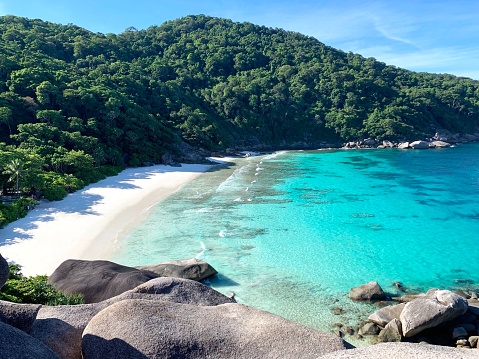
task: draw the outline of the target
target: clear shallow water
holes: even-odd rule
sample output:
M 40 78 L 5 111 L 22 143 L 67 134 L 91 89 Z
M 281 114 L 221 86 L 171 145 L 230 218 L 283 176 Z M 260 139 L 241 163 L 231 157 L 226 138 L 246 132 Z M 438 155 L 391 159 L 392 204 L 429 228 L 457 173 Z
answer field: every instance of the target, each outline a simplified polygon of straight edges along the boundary
M 367 150 L 284 152 L 238 160 L 236 165 L 206 173 L 152 209 L 148 220 L 119 240 L 112 260 L 128 265 L 149 264 L 166 260 L 196 257 L 207 261 L 221 273 L 209 283 L 212 287 L 226 294 L 234 292 L 239 302 L 270 311 L 321 330 L 331 330 L 331 323 L 355 324 L 376 310 L 369 305 L 353 303 L 347 298 L 350 288 L 375 279 L 391 294 L 397 293 L 392 281 L 400 281 L 412 291 L 433 288 L 479 288 L 479 143 L 440 150 Z M 334 307 L 343 307 L 344 313 L 338 316 L 332 313 Z

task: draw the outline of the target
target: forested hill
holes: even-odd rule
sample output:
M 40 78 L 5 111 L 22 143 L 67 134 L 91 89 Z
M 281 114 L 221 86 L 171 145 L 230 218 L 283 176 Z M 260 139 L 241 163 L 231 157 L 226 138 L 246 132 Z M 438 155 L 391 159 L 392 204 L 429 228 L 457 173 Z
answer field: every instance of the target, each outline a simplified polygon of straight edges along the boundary
M 94 33 L 74 25 L 61 25 L 11 16 L 0 16 L 0 141 L 41 157 L 43 169 L 74 175 L 81 165 L 71 159 L 87 161 L 95 167 L 106 165 L 137 165 L 147 162 L 163 162 L 165 153 L 180 156 L 186 144 L 209 151 L 235 147 L 260 146 L 287 147 L 297 143 L 311 144 L 323 141 L 343 141 L 368 137 L 383 139 L 418 139 L 440 128 L 456 132 L 476 132 L 479 125 L 479 81 L 453 76 L 411 72 L 351 53 L 345 53 L 326 46 L 314 38 L 291 32 L 200 15 L 187 17 L 139 31 L 131 27 L 119 35 Z

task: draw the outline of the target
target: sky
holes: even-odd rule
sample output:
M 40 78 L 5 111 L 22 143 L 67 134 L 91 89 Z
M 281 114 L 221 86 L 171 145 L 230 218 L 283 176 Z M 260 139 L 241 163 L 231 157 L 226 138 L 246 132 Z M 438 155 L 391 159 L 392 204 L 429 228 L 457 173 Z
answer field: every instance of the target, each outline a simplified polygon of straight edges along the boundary
M 373 57 L 385 63 L 415 71 L 445 73 L 479 79 L 479 1 L 475 0 L 299 0 L 292 1 L 280 0 L 271 1 L 263 0 L 74 0 L 0 0 L 0 15 L 12 15 L 38 19 L 63 24 L 72 23 L 94 32 L 107 33 L 120 33 L 132 26 L 139 30 L 189 15 L 202 14 L 297 32 L 314 37 L 326 45 L 348 52 L 358 53 L 366 57 Z

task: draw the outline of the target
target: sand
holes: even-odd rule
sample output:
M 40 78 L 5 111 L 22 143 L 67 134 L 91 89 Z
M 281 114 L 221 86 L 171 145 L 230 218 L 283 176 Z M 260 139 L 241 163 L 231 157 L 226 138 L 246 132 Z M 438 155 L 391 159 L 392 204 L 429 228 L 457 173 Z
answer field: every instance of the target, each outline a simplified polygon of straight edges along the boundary
M 172 167 L 164 165 L 127 169 L 117 175 L 88 186 L 81 190 L 69 195 L 64 200 L 53 202 L 43 201 L 25 217 L 10 224 L 0 231 L 0 252 L 9 262 L 20 264 L 24 275 L 50 275 L 65 259 L 108 259 L 114 247 L 115 242 L 121 234 L 140 223 L 146 216 L 151 207 L 211 167 L 210 165 L 184 164 L 180 167 Z

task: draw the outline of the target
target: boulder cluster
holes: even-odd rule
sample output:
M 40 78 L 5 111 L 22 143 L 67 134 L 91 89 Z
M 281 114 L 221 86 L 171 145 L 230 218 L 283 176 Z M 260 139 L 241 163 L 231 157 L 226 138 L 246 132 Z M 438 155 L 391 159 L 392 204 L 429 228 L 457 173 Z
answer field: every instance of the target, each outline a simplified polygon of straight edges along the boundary
M 150 278 L 155 273 L 172 273 L 201 278 L 212 269 L 207 263 L 195 260 L 172 262 L 139 268 L 127 267 L 105 261 L 77 261 L 69 260 L 61 264 L 50 278 L 52 283 L 72 293 L 81 293 L 90 299 L 88 304 L 55 306 L 47 306 L 11 303 L 0 301 L 0 359 L 30 358 L 55 359 L 127 358 L 315 358 L 328 353 L 353 347 L 345 341 L 331 334 L 321 332 L 270 313 L 236 303 L 234 298 L 228 297 L 197 281 L 189 279 L 159 276 Z M 1 256 L 0 273 L 5 273 L 6 263 Z M 113 296 L 115 284 L 125 292 Z M 0 278 L 2 286 L 8 277 L 8 273 Z M 198 264 L 196 271 L 190 268 Z
M 479 132 L 472 134 L 461 134 L 457 133 L 453 134 L 444 130 L 439 130 L 431 137 L 426 139 L 411 141 L 406 141 L 398 142 L 386 140 L 382 141 L 371 138 L 362 139 L 357 141 L 351 141 L 343 144 L 342 148 L 346 149 L 367 148 L 389 148 L 412 149 L 419 149 L 442 148 L 449 147 L 454 144 L 461 143 L 475 142 L 479 141 Z
M 97 359 L 200 358 L 376 358 L 473 358 L 469 350 L 410 343 L 390 342 L 370 347 L 357 349 L 339 337 L 310 328 L 267 312 L 236 303 L 234 298 L 228 297 L 197 281 L 190 279 L 158 276 L 148 280 L 155 273 L 166 273 L 173 269 L 175 273 L 188 276 L 201 277 L 211 269 L 207 263 L 189 259 L 182 270 L 182 261 L 137 268 L 121 266 L 108 261 L 66 261 L 55 271 L 50 280 L 69 291 L 77 289 L 90 298 L 90 303 L 78 305 L 46 306 L 31 304 L 20 304 L 0 301 L 0 359 Z M 436 293 L 434 299 L 441 305 L 457 300 L 456 311 L 462 313 L 465 304 L 459 299 L 451 300 L 449 293 Z M 8 264 L 0 255 L 0 288 L 8 278 Z M 110 282 L 118 284 L 123 290 L 130 285 L 135 286 L 115 296 Z M 371 289 L 367 295 L 358 295 L 362 298 L 375 297 Z M 187 268 L 192 265 L 199 265 L 195 270 Z
M 406 342 L 427 343 L 446 346 L 454 346 L 458 348 L 479 348 L 479 303 L 476 293 L 461 291 L 454 293 L 448 290 L 432 289 L 426 293 L 412 294 L 407 294 L 400 297 L 392 297 L 393 301 L 385 302 L 387 296 L 377 282 L 372 282 L 350 289 L 350 299 L 358 301 L 382 301 L 381 304 L 388 304 L 369 316 L 367 321 L 363 322 L 358 331 L 358 335 L 374 335 L 376 342 Z M 479 353 L 473 353 L 479 357 Z

